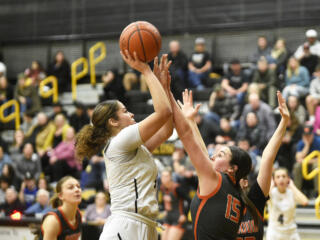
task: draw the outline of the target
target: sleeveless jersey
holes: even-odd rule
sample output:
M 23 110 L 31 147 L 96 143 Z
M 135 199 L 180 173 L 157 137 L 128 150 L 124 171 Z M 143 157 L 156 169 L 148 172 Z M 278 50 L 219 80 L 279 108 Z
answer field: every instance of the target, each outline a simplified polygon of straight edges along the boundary
M 156 197 L 156 189 L 157 167 L 152 157 L 152 155 L 145 146 L 141 143 L 133 150 L 134 154 L 128 154 L 130 159 L 127 161 L 117 161 L 116 157 L 126 154 L 124 153 L 117 154 L 117 146 L 114 144 L 112 145 L 113 138 L 110 143 L 105 149 L 104 154 L 111 201 L 111 212 L 122 211 L 137 213 L 142 215 L 151 219 L 156 219 L 158 212 L 158 203 Z M 132 133 L 140 139 L 138 124 L 134 124 L 124 129 L 114 138 L 121 138 L 120 141 L 129 141 L 133 139 L 127 139 Z M 109 157 L 111 157 L 115 160 L 110 160 Z
M 242 215 L 244 208 L 244 204 L 241 200 L 240 193 L 228 175 L 224 173 L 219 173 L 219 183 L 215 190 L 210 194 L 206 196 L 201 196 L 199 193 L 199 189 L 192 201 L 191 206 L 191 213 L 193 225 L 194 237 L 195 240 L 213 240 L 236 239 Z
M 79 210 L 77 210 L 76 215 L 76 225 L 74 226 L 71 225 L 60 208 L 54 210 L 47 213 L 43 218 L 42 223 L 48 215 L 53 215 L 56 217 L 60 224 L 60 228 L 61 228 L 60 232 L 58 235 L 57 240 L 76 240 L 80 239 L 81 231 L 82 220 L 81 219 L 81 214 Z M 43 230 L 41 227 L 41 230 L 39 240 L 43 240 Z
M 269 214 L 269 219 L 268 228 L 271 228 L 276 231 L 283 232 L 290 232 L 294 231 L 297 227 L 295 220 L 295 213 L 296 205 L 293 193 L 291 189 L 287 188 L 285 193 L 280 193 L 275 186 L 270 192 L 270 202 L 268 206 Z
M 259 223 L 258 227 L 255 227 L 253 217 L 248 209 L 246 207 L 244 210 L 243 218 L 242 218 L 237 237 L 237 240 L 263 240 L 264 230 L 263 219 L 264 209 L 266 202 L 269 198 L 265 197 L 256 179 L 249 191 L 247 196 L 252 202 L 254 204 L 259 217 Z

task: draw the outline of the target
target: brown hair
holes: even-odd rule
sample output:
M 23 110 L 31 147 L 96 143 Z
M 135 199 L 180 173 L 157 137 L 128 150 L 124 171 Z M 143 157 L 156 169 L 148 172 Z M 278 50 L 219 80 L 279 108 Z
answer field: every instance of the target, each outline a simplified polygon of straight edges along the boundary
M 92 116 L 91 123 L 84 126 L 76 136 L 76 155 L 81 161 L 85 157 L 91 158 L 91 157 L 99 152 L 103 146 L 111 136 L 112 133 L 110 127 L 108 127 L 108 119 L 112 118 L 117 120 L 118 118 L 116 113 L 119 109 L 118 100 L 108 100 L 98 104 L 95 108 Z
M 66 181 L 70 179 L 74 179 L 77 180 L 74 177 L 70 176 L 66 176 L 62 178 L 58 181 L 58 182 L 55 189 L 55 193 L 53 197 L 50 199 L 50 203 L 54 209 L 55 208 L 56 208 L 62 205 L 62 201 L 60 200 L 59 195 L 62 191 L 62 186 Z
M 289 178 L 289 172 L 287 168 L 281 167 L 277 167 L 279 168 L 274 169 L 272 175 L 273 179 L 274 177 L 276 172 L 281 170 L 285 172 Z

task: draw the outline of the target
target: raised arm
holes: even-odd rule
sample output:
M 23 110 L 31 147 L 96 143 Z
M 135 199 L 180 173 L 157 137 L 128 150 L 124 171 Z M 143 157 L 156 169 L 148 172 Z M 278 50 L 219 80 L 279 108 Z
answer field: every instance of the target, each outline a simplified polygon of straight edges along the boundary
M 136 51 L 134 54 L 133 59 L 126 49 L 125 53 L 121 53 L 124 60 L 127 63 L 133 68 L 137 70 L 143 74 L 146 78 L 146 82 L 148 86 L 153 102 L 155 112 L 139 123 L 139 130 L 142 141 L 145 143 L 167 122 L 170 116 L 172 116 L 172 112 L 170 103 L 164 90 L 159 81 L 152 71 L 148 64 L 140 61 L 137 56 Z
M 203 150 L 189 123 L 187 119 L 184 116 L 181 110 L 175 100 L 172 93 L 170 93 L 170 100 L 173 112 L 173 117 L 175 126 L 178 134 L 184 146 L 184 147 L 188 154 L 192 163 L 196 169 L 199 180 L 200 190 L 200 194 L 203 195 L 209 194 L 216 187 L 218 183 L 218 178 L 219 178 L 218 174 L 214 169 L 212 164 L 207 154 Z
M 306 206 L 308 203 L 309 199 L 295 186 L 294 182 L 290 179 L 289 188 L 293 191 L 294 197 L 296 202 L 304 206 Z
M 278 126 L 270 140 L 264 150 L 262 156 L 261 164 L 258 175 L 257 180 L 258 183 L 265 196 L 268 196 L 270 188 L 272 176 L 272 172 L 273 164 L 277 154 L 282 142 L 282 140 L 285 134 L 287 125 L 290 118 L 290 115 L 288 110 L 284 99 L 279 91 L 277 91 L 278 102 L 280 114 L 281 114 L 282 118 Z
M 208 156 L 209 156 L 206 146 L 202 138 L 201 134 L 197 125 L 194 119 L 201 105 L 199 104 L 198 103 L 194 109 L 193 104 L 193 95 L 191 89 L 189 92 L 186 88 L 185 91 L 182 93 L 183 97 L 183 105 L 178 99 L 178 103 L 181 108 L 183 114 L 185 118 L 186 118 L 192 129 L 193 133 L 201 147 L 202 151 Z
M 171 77 L 169 72 L 170 64 L 171 66 L 171 61 L 167 62 L 167 55 L 165 54 L 166 55 L 162 55 L 161 60 L 159 65 L 157 56 L 154 61 L 154 67 L 153 71 L 156 77 L 159 79 L 162 86 L 168 98 L 170 90 Z M 146 142 L 145 141 L 145 145 L 151 152 L 156 148 L 162 143 L 168 139 L 172 134 L 173 130 L 173 120 L 172 116 L 170 116 L 164 125 Z

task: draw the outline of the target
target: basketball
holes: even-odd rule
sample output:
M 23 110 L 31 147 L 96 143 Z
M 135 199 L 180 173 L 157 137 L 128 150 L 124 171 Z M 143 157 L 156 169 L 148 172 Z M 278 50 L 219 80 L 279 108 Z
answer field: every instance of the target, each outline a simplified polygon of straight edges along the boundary
M 161 36 L 158 30 L 155 26 L 148 22 L 144 21 L 138 21 L 130 24 L 123 30 L 120 36 L 119 42 L 120 48 L 123 53 L 127 49 L 132 57 L 134 52 L 136 52 L 139 59 L 144 62 L 149 62 L 153 60 L 159 54 L 161 47 Z

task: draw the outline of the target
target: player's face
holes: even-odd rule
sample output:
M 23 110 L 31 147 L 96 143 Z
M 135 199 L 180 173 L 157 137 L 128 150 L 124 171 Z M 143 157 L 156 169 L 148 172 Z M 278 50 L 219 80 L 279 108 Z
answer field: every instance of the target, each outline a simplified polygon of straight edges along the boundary
M 279 170 L 277 170 L 274 174 L 274 180 L 275 184 L 278 188 L 280 191 L 284 191 L 288 185 L 290 180 L 286 171 L 281 169 Z
M 226 172 L 230 167 L 230 163 L 232 155 L 230 150 L 228 147 L 224 146 L 222 148 L 218 150 L 216 154 L 211 158 L 213 162 L 215 170 L 218 171 L 222 172 Z
M 122 129 L 128 126 L 136 123 L 134 119 L 134 114 L 128 111 L 124 105 L 120 102 L 118 102 L 119 106 L 119 110 L 117 112 L 118 120 L 117 120 L 119 128 Z
M 60 199 L 65 202 L 73 204 L 79 204 L 81 201 L 81 190 L 79 182 L 75 179 L 71 178 L 67 180 L 62 184 L 62 190 L 60 194 Z

